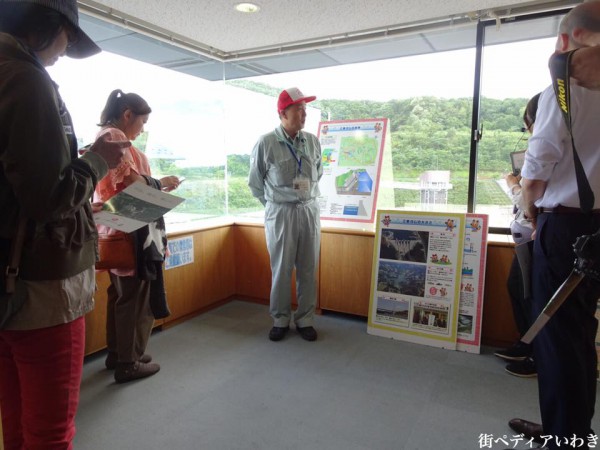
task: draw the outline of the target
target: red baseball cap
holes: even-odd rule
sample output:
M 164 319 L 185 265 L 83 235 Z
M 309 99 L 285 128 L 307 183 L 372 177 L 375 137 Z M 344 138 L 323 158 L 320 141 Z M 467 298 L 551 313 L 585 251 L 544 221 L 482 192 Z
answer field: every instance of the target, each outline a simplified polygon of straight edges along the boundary
M 315 100 L 317 96 L 305 96 L 298 88 L 294 87 L 293 88 L 289 88 L 282 91 L 279 96 L 277 106 L 278 113 L 279 113 L 291 105 L 299 103 L 303 101 L 307 103 Z

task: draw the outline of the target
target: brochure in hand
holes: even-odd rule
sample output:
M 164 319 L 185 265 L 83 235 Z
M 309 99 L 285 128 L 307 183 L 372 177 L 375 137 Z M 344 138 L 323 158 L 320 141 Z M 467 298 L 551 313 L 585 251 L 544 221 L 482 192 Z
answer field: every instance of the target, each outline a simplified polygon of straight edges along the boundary
M 101 211 L 93 215 L 97 224 L 101 224 L 125 232 L 132 232 L 156 220 L 181 203 L 184 199 L 155 189 L 141 182 L 136 182 L 126 188 L 105 202 Z

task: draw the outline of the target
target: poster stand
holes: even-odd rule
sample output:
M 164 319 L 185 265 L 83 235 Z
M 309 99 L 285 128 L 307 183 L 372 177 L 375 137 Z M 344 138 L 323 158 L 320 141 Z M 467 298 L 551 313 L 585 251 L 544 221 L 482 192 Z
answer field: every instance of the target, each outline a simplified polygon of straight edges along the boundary
M 376 222 L 376 231 L 367 333 L 375 335 L 448 349 L 478 353 L 481 335 L 481 323 L 485 261 L 485 249 L 487 245 L 487 216 L 474 214 L 378 210 Z

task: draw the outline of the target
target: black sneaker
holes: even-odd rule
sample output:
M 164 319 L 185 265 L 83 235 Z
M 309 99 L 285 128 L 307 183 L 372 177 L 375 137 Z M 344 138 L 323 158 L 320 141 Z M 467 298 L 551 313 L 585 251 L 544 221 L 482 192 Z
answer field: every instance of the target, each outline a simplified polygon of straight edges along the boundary
M 495 352 L 494 355 L 508 361 L 522 361 L 531 355 L 531 349 L 530 345 L 522 343 L 520 340 L 516 344 L 509 348 Z
M 309 327 L 304 327 L 298 328 L 297 326 L 297 330 L 303 339 L 309 341 L 315 341 L 317 338 L 317 333 L 315 329 L 311 326 L 307 326 Z
M 289 331 L 289 326 L 285 327 L 279 327 L 273 326 L 269 333 L 269 339 L 272 341 L 279 341 L 283 339 L 288 331 Z
M 526 378 L 533 377 L 537 377 L 537 371 L 536 366 L 534 360 L 530 357 L 529 357 L 522 361 L 516 361 L 511 363 L 506 366 L 505 370 L 512 375 Z

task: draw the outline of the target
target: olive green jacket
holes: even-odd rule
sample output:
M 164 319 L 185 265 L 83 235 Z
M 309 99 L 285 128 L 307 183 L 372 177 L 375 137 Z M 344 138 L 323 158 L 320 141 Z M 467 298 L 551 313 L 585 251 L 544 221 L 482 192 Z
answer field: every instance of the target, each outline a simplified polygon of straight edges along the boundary
M 19 211 L 29 219 L 28 229 L 19 275 L 26 280 L 46 280 L 63 279 L 82 272 L 95 264 L 97 235 L 91 209 L 90 200 L 96 184 L 108 171 L 107 163 L 98 155 L 89 152 L 79 159 L 77 155 L 77 144 L 70 116 L 58 94 L 57 87 L 35 56 L 9 34 L 0 33 L 0 238 L 8 239 L 14 235 Z

